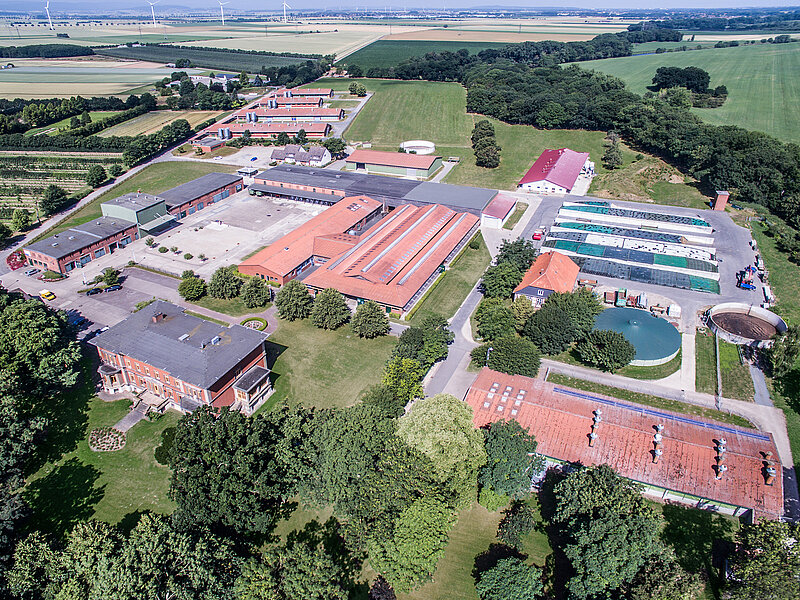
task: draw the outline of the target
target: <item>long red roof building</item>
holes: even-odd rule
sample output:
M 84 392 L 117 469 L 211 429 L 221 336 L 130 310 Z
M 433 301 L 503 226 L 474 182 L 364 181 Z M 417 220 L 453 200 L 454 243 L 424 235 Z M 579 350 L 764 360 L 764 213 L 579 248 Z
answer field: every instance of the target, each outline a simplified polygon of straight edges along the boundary
M 771 465 L 771 459 L 777 461 L 777 449 L 770 434 L 696 417 L 622 401 L 598 394 L 588 393 L 528 377 L 507 375 L 484 368 L 468 392 L 465 400 L 474 410 L 474 426 L 480 427 L 502 419 L 515 419 L 538 440 L 537 452 L 555 461 L 593 465 L 607 464 L 623 476 L 645 485 L 647 493 L 669 500 L 681 501 L 713 510 L 722 510 L 739 515 L 752 509 L 757 517 L 778 518 L 784 513 L 781 464 Z M 717 479 L 718 447 L 724 439 L 726 471 Z M 655 463 L 654 437 L 660 424 L 662 428 L 661 455 Z M 595 429 L 596 437 L 590 447 L 590 435 L 595 414 L 599 409 L 601 420 Z M 771 485 L 767 484 L 769 467 L 776 469 Z
M 562 191 L 569 192 L 574 186 L 589 159 L 589 154 L 576 152 L 567 148 L 545 150 L 519 182 L 518 187 L 534 189 L 540 191 Z M 548 188 L 547 184 L 551 184 Z

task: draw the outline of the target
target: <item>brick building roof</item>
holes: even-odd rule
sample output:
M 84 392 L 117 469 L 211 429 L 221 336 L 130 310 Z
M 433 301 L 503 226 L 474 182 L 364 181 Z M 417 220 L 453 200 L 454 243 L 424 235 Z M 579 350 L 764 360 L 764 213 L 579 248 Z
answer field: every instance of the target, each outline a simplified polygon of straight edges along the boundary
M 363 234 L 356 245 L 333 257 L 303 280 L 307 285 L 322 289 L 332 287 L 349 296 L 373 300 L 396 307 L 404 307 L 453 250 L 473 228 L 478 221 L 477 216 L 467 213 L 459 213 L 440 205 L 421 207 L 403 205 L 390 213 Z
M 520 181 L 519 185 L 541 181 L 547 181 L 569 190 L 573 187 L 585 163 L 589 157 L 589 153 L 579 153 L 567 148 L 557 149 L 558 150 L 548 149 L 544 151 Z
M 299 106 L 288 106 L 284 108 L 262 108 L 242 109 L 235 114 L 236 118 L 246 119 L 248 113 L 252 113 L 261 118 L 295 117 L 310 118 L 334 117 L 339 118 L 343 117 L 344 110 L 340 108 L 321 108 L 314 106 L 309 106 L 301 105 Z
M 202 132 L 205 134 L 211 134 L 218 135 L 220 129 L 230 129 L 231 133 L 243 134 L 245 130 L 250 130 L 253 135 L 260 134 L 277 134 L 284 132 L 290 135 L 295 135 L 302 129 L 309 133 L 327 134 L 330 129 L 330 124 L 326 122 L 316 122 L 294 121 L 292 122 L 248 123 L 218 123 L 210 126 Z
M 514 290 L 515 294 L 530 287 L 551 290 L 555 292 L 571 292 L 574 288 L 580 269 L 570 258 L 557 252 L 547 252 L 538 256 L 526 273 L 518 286 Z
M 346 197 L 302 225 L 293 230 L 264 249 L 242 262 L 239 266 L 253 266 L 260 267 L 282 276 L 288 275 L 291 271 L 314 255 L 315 241 L 318 237 L 345 233 L 355 225 L 381 208 L 382 204 L 378 201 L 364 196 Z
M 623 476 L 642 483 L 746 508 L 753 508 L 758 515 L 776 518 L 783 514 L 782 472 L 779 464 L 774 485 L 766 486 L 764 472 L 766 451 L 778 457 L 772 435 L 700 418 L 634 404 L 595 394 L 589 394 L 528 377 L 507 375 L 484 368 L 468 392 L 466 401 L 473 409 L 475 427 L 502 419 L 515 419 L 538 440 L 537 452 L 553 459 L 588 465 L 608 464 Z M 724 438 L 727 446 L 726 459 L 727 472 L 718 481 L 715 477 L 715 443 Z M 653 463 L 654 437 L 656 424 L 663 425 L 662 455 L 658 463 Z M 593 448 L 588 443 L 595 409 L 603 411 Z
M 290 90 L 286 90 L 294 96 L 306 96 L 321 95 L 330 96 L 333 91 L 331 88 L 293 88 Z M 285 95 L 286 91 L 283 92 Z
M 362 163 L 404 168 L 429 169 L 434 163 L 436 159 L 440 159 L 442 157 L 431 155 L 422 155 L 410 154 L 403 152 L 391 152 L 357 149 L 346 159 L 346 163 Z
M 34 251 L 57 260 L 67 256 L 135 226 L 137 223 L 117 218 L 104 216 L 66 230 L 25 246 L 24 250 Z

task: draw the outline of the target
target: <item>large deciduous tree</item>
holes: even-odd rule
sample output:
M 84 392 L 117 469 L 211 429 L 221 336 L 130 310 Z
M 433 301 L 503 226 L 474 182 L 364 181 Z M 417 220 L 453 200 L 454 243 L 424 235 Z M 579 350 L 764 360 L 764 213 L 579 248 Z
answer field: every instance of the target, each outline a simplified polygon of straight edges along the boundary
M 178 286 L 178 292 L 181 297 L 190 302 L 193 302 L 203 297 L 206 293 L 206 285 L 205 281 L 198 277 L 192 275 L 188 277 L 184 277 Z
M 352 319 L 351 326 L 355 334 L 363 338 L 373 338 L 388 334 L 390 327 L 389 319 L 385 311 L 375 301 L 369 301 L 359 304 Z
M 342 294 L 334 288 L 326 288 L 317 294 L 314 300 L 311 312 L 311 320 L 318 327 L 323 329 L 332 330 L 337 329 L 349 321 L 351 316 L 351 312 Z
M 50 184 L 43 192 L 39 204 L 41 211 L 47 216 L 54 214 L 64 209 L 69 202 L 69 198 L 66 190 L 54 184 Z
M 313 299 L 305 285 L 296 280 L 291 280 L 282 286 L 276 295 L 275 304 L 280 318 L 290 321 L 307 318 L 310 314 L 313 306 Z
M 535 600 L 541 597 L 543 592 L 542 571 L 540 567 L 527 565 L 522 559 L 515 557 L 510 557 L 501 560 L 492 568 L 480 574 L 480 578 L 475 587 L 481 600 Z
M 271 300 L 271 291 L 264 281 L 258 277 L 252 277 L 244 285 L 241 292 L 242 302 L 249 308 L 257 308 L 265 306 Z
M 491 340 L 515 333 L 515 322 L 513 313 L 505 304 L 501 298 L 485 298 L 478 306 L 473 316 L 476 322 L 478 335 L 485 340 Z
M 611 330 L 594 330 L 588 336 L 576 344 L 576 350 L 583 361 L 601 369 L 612 372 L 630 363 L 635 358 L 635 348 L 621 333 Z
M 468 405 L 449 394 L 439 394 L 434 396 L 418 400 L 412 405 L 409 411 L 398 420 L 397 434 L 405 443 L 421 452 L 432 461 L 438 481 L 451 490 L 458 506 L 467 505 L 476 495 L 478 469 L 486 463 L 486 454 L 483 444 L 483 434 L 473 426 L 473 411 Z
M 488 367 L 493 370 L 512 375 L 522 375 L 535 378 L 541 365 L 540 353 L 536 345 L 529 340 L 512 335 L 500 338 L 477 347 L 471 351 L 471 359 L 474 364 Z
M 230 299 L 239 296 L 243 285 L 243 280 L 237 275 L 235 266 L 219 267 L 214 273 L 209 281 L 207 289 L 209 296 L 220 299 Z
M 425 369 L 418 360 L 396 356 L 387 362 L 382 378 L 382 383 L 393 394 L 394 398 L 405 406 L 410 401 L 423 396 L 423 389 L 421 383 L 424 377 Z
M 532 475 L 541 471 L 544 465 L 544 459 L 539 455 L 534 454 L 537 446 L 535 438 L 515 420 L 497 421 L 482 430 L 485 439 L 484 444 L 488 462 L 479 470 L 478 481 L 481 486 L 490 488 L 496 492 L 514 498 L 520 498 L 530 492 Z
M 529 318 L 523 329 L 523 335 L 536 345 L 543 353 L 551 355 L 557 354 L 567 349 L 575 340 L 578 335 L 578 330 L 567 312 L 555 305 L 548 305 L 546 301 L 545 304 Z
M 654 509 L 642 496 L 638 485 L 618 475 L 607 465 L 579 469 L 554 486 L 556 505 L 552 519 L 564 541 L 563 551 L 573 567 L 574 574 L 567 583 L 567 589 L 571 597 L 578 599 L 593 598 L 611 593 L 632 582 L 643 566 L 663 549 L 660 539 L 662 523 Z
M 434 314 L 427 317 L 421 321 L 419 325 L 415 325 L 402 332 L 394 351 L 395 356 L 416 359 L 424 366 L 426 370 L 436 362 L 447 357 L 448 353 L 448 345 L 454 340 L 454 335 L 450 329 L 447 320 L 439 315 Z
M 501 262 L 488 268 L 484 274 L 482 280 L 482 288 L 485 296 L 491 298 L 510 298 L 515 288 L 522 281 L 523 273 L 513 262 Z

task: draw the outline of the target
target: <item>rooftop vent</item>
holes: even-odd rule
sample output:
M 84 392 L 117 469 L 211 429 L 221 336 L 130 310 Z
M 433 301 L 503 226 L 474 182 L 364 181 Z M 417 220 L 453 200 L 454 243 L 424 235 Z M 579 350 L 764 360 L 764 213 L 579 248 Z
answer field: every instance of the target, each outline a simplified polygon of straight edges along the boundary
M 52 247 L 57 247 L 59 245 L 58 242 L 54 242 L 52 245 Z
M 191 336 L 187 333 L 182 335 L 177 339 L 180 341 L 184 341 L 190 337 Z
M 221 341 L 221 337 L 219 336 L 214 336 L 211 340 L 211 345 L 218 345 Z
M 68 236 L 69 241 L 70 240 L 74 240 L 75 238 L 75 236 Z

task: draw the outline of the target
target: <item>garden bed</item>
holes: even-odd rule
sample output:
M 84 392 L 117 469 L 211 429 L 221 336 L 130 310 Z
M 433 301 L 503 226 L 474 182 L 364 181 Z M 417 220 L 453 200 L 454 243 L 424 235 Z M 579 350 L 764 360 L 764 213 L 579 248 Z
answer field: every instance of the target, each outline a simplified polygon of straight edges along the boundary
M 120 450 L 125 447 L 126 441 L 126 434 L 112 427 L 100 427 L 92 430 L 89 435 L 89 445 L 90 449 L 96 452 L 111 452 Z

